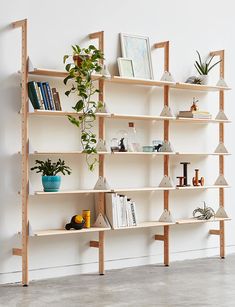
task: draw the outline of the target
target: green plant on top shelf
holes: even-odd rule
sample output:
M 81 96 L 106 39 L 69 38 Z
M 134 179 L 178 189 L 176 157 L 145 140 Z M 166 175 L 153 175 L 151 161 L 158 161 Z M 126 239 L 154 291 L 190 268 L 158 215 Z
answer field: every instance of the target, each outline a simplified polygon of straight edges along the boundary
M 66 97 L 73 93 L 77 97 L 75 106 L 72 108 L 80 115 L 77 117 L 69 115 L 68 118 L 71 123 L 81 129 L 81 142 L 83 151 L 86 155 L 86 159 L 88 166 L 91 171 L 94 170 L 95 164 L 99 161 L 92 154 L 96 153 L 96 135 L 92 130 L 96 116 L 95 112 L 102 107 L 102 102 L 93 97 L 99 92 L 94 83 L 96 80 L 92 74 L 99 73 L 102 69 L 101 62 L 104 58 L 103 52 L 92 45 L 87 48 L 82 48 L 77 45 L 72 46 L 73 55 L 65 55 L 63 60 L 64 64 L 67 63 L 65 68 L 68 74 L 64 80 L 64 84 L 67 85 L 68 81 L 72 81 L 70 84 L 70 89 L 65 92 Z M 69 57 L 73 60 L 68 63 Z
M 195 63 L 194 65 L 197 70 L 200 76 L 201 75 L 208 75 L 208 74 L 211 70 L 213 68 L 222 61 L 220 60 L 216 62 L 217 63 L 212 64 L 212 61 L 214 57 L 214 54 L 213 56 L 209 56 L 205 62 L 202 61 L 200 53 L 197 51 L 196 51 L 198 55 L 198 60 L 200 61 L 195 61 Z

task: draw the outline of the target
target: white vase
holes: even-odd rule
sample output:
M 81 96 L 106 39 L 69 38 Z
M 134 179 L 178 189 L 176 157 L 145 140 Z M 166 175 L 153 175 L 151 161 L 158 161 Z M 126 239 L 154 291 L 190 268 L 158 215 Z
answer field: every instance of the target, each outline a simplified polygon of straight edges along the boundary
M 207 85 L 208 83 L 208 79 L 209 79 L 208 75 L 200 75 L 199 77 L 201 81 L 202 86 L 203 85 Z

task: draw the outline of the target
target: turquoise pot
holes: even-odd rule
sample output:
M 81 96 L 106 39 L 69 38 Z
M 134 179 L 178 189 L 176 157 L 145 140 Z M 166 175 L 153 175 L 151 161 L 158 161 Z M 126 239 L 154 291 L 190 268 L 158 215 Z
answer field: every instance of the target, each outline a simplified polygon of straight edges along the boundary
M 58 192 L 61 184 L 61 176 L 42 176 L 42 183 L 44 190 L 44 192 Z

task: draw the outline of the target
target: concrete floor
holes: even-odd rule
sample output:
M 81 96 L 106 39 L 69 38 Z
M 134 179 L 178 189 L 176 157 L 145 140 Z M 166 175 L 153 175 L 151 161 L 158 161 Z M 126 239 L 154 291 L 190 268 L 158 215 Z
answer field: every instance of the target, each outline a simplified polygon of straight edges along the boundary
M 17 284 L 0 285 L 0 306 L 34 307 L 57 306 L 67 307 L 80 306 L 93 307 L 120 306 L 147 307 L 151 306 L 166 307 L 203 306 L 224 307 L 235 307 L 235 255 L 229 255 L 224 261 L 217 258 L 209 258 L 171 263 L 171 267 L 164 267 L 157 265 L 152 265 L 109 271 L 105 276 L 101 276 L 93 274 L 59 278 L 54 279 L 31 282 L 29 287 L 23 287 Z

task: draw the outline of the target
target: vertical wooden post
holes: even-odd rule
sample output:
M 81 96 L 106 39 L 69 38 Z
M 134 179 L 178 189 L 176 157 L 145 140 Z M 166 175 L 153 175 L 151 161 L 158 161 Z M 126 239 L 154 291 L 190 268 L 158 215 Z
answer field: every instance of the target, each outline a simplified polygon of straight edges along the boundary
M 154 48 L 164 48 L 164 71 L 169 71 L 169 41 L 165 41 L 167 42 L 162 42 L 154 44 Z M 164 226 L 164 265 L 169 266 L 169 226 Z M 164 120 L 164 140 L 169 141 L 169 120 Z M 164 106 L 169 106 L 169 86 L 164 86 Z M 169 155 L 164 155 L 164 175 L 169 175 Z M 169 190 L 163 191 L 164 195 L 164 209 L 169 210 Z
M 22 142 L 22 285 L 27 286 L 29 282 L 28 271 L 28 228 L 29 224 L 28 215 L 28 205 L 29 183 L 28 160 L 29 145 L 28 128 L 28 92 L 27 88 L 28 78 L 28 66 L 27 43 L 27 19 L 23 20 L 17 21 L 12 24 L 14 28 L 21 27 L 22 31 L 22 58 L 21 75 L 22 73 L 21 82 L 22 86 L 21 91 L 21 107 L 22 111 L 21 118 Z
M 105 272 L 104 267 L 104 231 L 100 231 L 102 232 L 99 232 L 99 274 L 103 276 Z M 99 31 L 101 32 L 96 32 L 89 35 L 90 39 L 98 39 L 98 47 L 104 54 L 104 31 Z M 99 212 L 103 215 L 105 215 L 105 194 L 103 193 L 99 193 L 98 198 L 98 202 Z M 104 118 L 100 117 L 99 118 L 99 125 L 98 129 L 99 129 L 98 135 L 100 139 L 105 139 L 105 123 Z M 104 98 L 105 84 L 103 79 L 101 79 L 97 82 L 99 82 L 99 99 L 103 104 L 104 102 Z M 104 176 L 104 155 L 99 155 L 99 176 L 105 177 Z M 101 60 L 100 64 L 103 65 L 103 60 Z
M 225 228 L 224 221 L 220 221 L 220 257 L 223 258 L 225 257 Z M 220 64 L 220 78 L 224 78 L 224 61 L 225 59 L 224 54 L 224 50 L 220 50 L 218 51 L 214 51 L 209 54 L 212 56 L 219 56 L 221 61 Z M 219 110 L 223 110 L 224 112 L 224 91 L 220 91 L 219 94 Z M 219 126 L 219 142 L 223 142 L 224 144 L 224 123 L 220 123 Z M 224 175 L 224 156 L 222 155 L 220 156 L 219 157 L 219 173 Z M 224 188 L 220 188 L 219 191 L 219 205 L 223 207 L 224 207 Z

